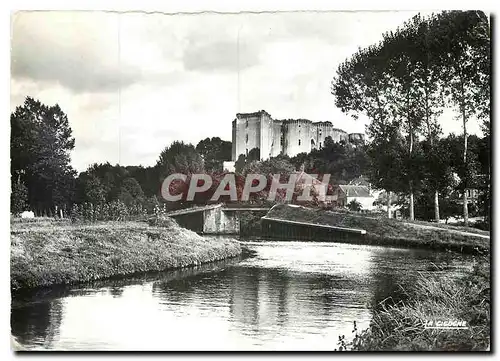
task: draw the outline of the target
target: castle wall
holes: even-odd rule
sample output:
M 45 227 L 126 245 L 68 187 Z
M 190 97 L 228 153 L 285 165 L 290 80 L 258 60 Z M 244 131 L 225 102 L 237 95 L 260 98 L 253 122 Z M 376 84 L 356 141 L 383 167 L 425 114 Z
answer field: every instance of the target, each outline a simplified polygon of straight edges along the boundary
M 311 132 L 312 128 L 312 122 L 308 120 L 301 119 L 299 120 L 288 120 L 284 121 L 285 126 L 284 128 L 284 137 L 285 141 L 284 148 L 284 153 L 291 157 L 303 152 L 309 153 L 311 149 L 311 139 L 313 139 L 316 145 L 316 140 L 311 135 L 315 132 Z
M 256 113 L 246 114 L 237 114 L 235 121 L 236 122 L 235 141 L 236 145 L 235 150 L 235 158 L 232 160 L 237 160 L 240 154 L 247 155 L 250 150 L 254 148 L 261 148 L 261 111 Z
M 250 150 L 254 148 L 260 148 L 260 155 L 262 160 L 277 156 L 282 153 L 292 157 L 303 152 L 309 153 L 312 149 L 319 149 L 323 147 L 326 138 L 330 136 L 334 142 L 347 141 L 357 141 L 360 139 L 364 139 L 364 135 L 360 133 L 353 133 L 348 135 L 345 131 L 333 127 L 332 122 L 318 122 L 314 123 L 309 120 L 304 119 L 292 120 L 275 120 L 266 112 L 262 110 L 254 113 L 237 114 L 236 118 L 233 122 L 232 136 L 233 140 L 232 149 L 232 160 L 235 162 L 240 154 L 247 155 Z
M 273 121 L 270 116 L 270 115 L 266 113 L 262 113 L 260 120 L 260 153 L 261 159 L 267 159 L 271 156 L 271 152 L 273 136 L 274 129 L 273 125 Z
M 237 143 L 236 134 L 237 136 L 236 129 L 236 119 L 232 121 L 232 158 L 231 156 L 232 161 L 236 161 L 237 160 L 236 151 L 237 147 Z
M 313 123 L 314 128 L 313 132 L 315 136 L 316 146 L 317 149 L 324 147 L 325 140 L 327 136 L 332 136 L 332 132 L 333 126 L 331 122 L 320 122 L 316 123 Z
M 274 120 L 272 125 L 273 129 L 273 135 L 271 149 L 271 157 L 275 157 L 281 154 L 282 152 L 282 121 L 276 120 Z
M 343 141 L 347 142 L 348 140 L 348 134 L 344 131 L 340 129 L 336 128 L 332 128 L 331 135 L 332 138 L 334 142 L 339 143 L 337 142 Z

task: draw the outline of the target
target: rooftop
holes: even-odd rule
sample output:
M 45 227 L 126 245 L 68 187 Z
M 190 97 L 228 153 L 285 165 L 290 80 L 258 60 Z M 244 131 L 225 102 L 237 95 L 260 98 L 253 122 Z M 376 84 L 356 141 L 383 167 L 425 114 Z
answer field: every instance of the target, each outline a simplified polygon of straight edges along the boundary
M 339 185 L 339 187 L 346 195 L 346 197 L 373 197 L 370 193 L 369 188 L 365 186 L 351 185 Z
M 271 115 L 264 110 L 261 110 L 256 112 L 250 113 L 237 113 L 236 116 L 238 118 L 246 118 L 255 117 L 259 117 L 263 115 L 267 115 L 269 116 Z

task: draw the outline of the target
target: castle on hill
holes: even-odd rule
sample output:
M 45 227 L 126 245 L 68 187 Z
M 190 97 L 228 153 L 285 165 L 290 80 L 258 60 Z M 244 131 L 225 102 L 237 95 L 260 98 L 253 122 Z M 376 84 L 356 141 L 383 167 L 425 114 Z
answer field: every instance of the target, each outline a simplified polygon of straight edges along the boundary
M 364 134 L 360 133 L 348 133 L 341 129 L 333 127 L 332 123 L 328 121 L 318 122 L 314 122 L 304 119 L 275 120 L 264 110 L 252 113 L 238 113 L 232 123 L 232 160 L 236 161 L 241 154 L 248 155 L 249 151 L 254 148 L 260 149 L 261 161 L 282 154 L 292 157 L 300 153 L 304 152 L 308 153 L 314 149 L 321 149 L 326 139 L 329 135 L 335 143 L 343 141 L 353 143 L 364 142 Z

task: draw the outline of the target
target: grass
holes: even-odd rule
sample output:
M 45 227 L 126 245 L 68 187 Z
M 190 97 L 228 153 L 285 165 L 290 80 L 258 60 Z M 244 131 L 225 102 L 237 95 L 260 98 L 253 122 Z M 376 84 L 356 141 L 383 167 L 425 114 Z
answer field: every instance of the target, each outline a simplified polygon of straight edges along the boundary
M 358 351 L 481 351 L 489 349 L 490 343 L 490 281 L 489 260 L 484 259 L 477 263 L 470 273 L 459 279 L 448 279 L 436 276 L 432 277 L 420 275 L 411 289 L 407 290 L 407 300 L 394 303 L 389 299 L 378 304 L 373 311 L 373 318 L 368 329 L 357 335 L 347 349 Z M 468 329 L 460 330 L 447 330 L 425 329 L 424 324 L 426 320 L 439 321 L 466 321 Z
M 462 229 L 452 228 L 441 225 L 437 228 L 435 223 L 425 222 L 409 222 L 352 213 L 327 211 L 320 209 L 300 207 L 292 207 L 288 205 L 277 205 L 270 210 L 267 217 L 296 221 L 366 230 L 366 235 L 359 243 L 392 246 L 406 246 L 473 253 L 485 254 L 489 253 L 490 245 L 489 232 L 475 229 L 465 234 Z
M 105 222 L 89 224 L 74 224 L 67 222 L 45 220 L 37 222 L 31 221 L 25 222 L 19 221 L 11 222 L 11 289 L 16 290 L 54 285 L 93 281 L 118 276 L 127 276 L 145 272 L 154 272 L 196 265 L 237 256 L 242 252 L 238 241 L 227 239 L 206 239 L 189 230 L 180 227 L 169 218 L 158 221 L 153 220 L 150 224 L 138 222 Z
M 258 237 L 262 236 L 262 230 L 260 221 L 262 217 L 266 215 L 267 211 L 257 211 L 253 212 L 240 212 L 240 236 L 249 238 L 254 237 Z
M 405 222 L 412 223 L 419 225 L 426 225 L 444 229 L 460 231 L 477 234 L 484 235 L 489 235 L 490 232 L 488 231 L 473 227 L 466 227 L 462 225 L 440 223 L 434 222 L 429 222 L 417 220 L 409 221 L 411 220 L 405 220 Z

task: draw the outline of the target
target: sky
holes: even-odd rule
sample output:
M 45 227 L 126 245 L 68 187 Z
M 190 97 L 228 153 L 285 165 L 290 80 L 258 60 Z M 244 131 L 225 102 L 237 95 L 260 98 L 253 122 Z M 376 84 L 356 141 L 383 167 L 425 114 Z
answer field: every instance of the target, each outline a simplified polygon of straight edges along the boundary
M 52 11 L 48 12 L 18 12 L 12 16 L 11 65 L 11 111 L 23 103 L 26 96 L 33 97 L 48 105 L 59 104 L 68 117 L 76 141 L 71 164 L 79 171 L 84 171 L 90 164 L 105 162 L 124 165 L 154 165 L 163 149 L 175 140 L 197 144 L 202 138 L 218 136 L 225 140 L 231 140 L 231 123 L 237 113 L 265 110 L 275 119 L 304 118 L 314 121 L 331 121 L 333 125 L 348 132 L 364 132 L 367 119 L 354 120 L 337 109 L 329 87 L 338 65 L 359 48 L 378 42 L 385 31 L 394 30 L 417 12 L 407 11 L 379 12 L 314 12 L 215 14 L 211 13 L 178 15 L 134 13 Z M 442 126 L 444 133 L 461 132 L 460 122 L 453 119 L 453 113 L 448 111 L 443 114 Z M 472 121 L 468 131 L 480 134 L 480 126 Z

